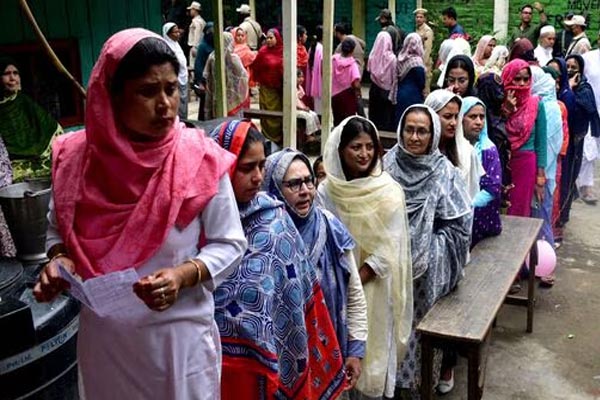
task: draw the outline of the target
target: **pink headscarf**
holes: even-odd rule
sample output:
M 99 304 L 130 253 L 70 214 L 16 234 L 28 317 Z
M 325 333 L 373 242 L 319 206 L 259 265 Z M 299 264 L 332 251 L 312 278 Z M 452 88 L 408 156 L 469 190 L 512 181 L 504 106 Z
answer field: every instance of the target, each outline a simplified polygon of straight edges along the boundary
M 358 65 L 352 55 L 345 57 L 341 54 L 337 53 L 332 58 L 332 97 L 350 88 L 355 80 L 360 79 L 360 74 Z
M 530 71 L 531 78 L 527 86 L 513 86 L 512 82 L 516 75 L 523 69 L 529 69 L 529 64 L 525 61 L 520 59 L 516 59 L 506 64 L 503 69 L 501 76 L 505 93 L 512 89 L 517 100 L 516 111 L 509 115 L 505 127 L 513 151 L 517 150 L 525 144 L 530 136 L 537 117 L 538 108 L 540 100 L 538 96 L 532 96 L 531 91 L 533 83 L 533 76 Z
M 152 257 L 164 242 L 169 232 L 175 226 L 183 229 L 198 215 L 217 192 L 219 179 L 227 172 L 235 158 L 204 136 L 202 131 L 187 128 L 177 119 L 168 134 L 158 142 L 132 143 L 120 130 L 114 115 L 109 91 L 110 83 L 121 60 L 136 43 L 145 38 L 160 37 L 144 29 L 137 28 L 121 31 L 107 40 L 90 77 L 84 130 L 58 137 L 53 144 L 53 195 L 59 231 L 76 266 L 76 272 L 86 279 L 130 267 L 138 267 Z
M 382 31 L 378 33 L 371 52 L 369 56 L 367 68 L 370 72 L 371 79 L 376 85 L 385 90 L 391 90 L 393 84 L 397 60 L 396 55 L 394 54 L 391 36 L 388 32 Z
M 492 35 L 483 35 L 479 41 L 474 55 L 472 59 L 475 66 L 478 67 L 483 67 L 486 61 L 488 61 L 483 59 L 485 51 L 491 40 L 496 40 Z

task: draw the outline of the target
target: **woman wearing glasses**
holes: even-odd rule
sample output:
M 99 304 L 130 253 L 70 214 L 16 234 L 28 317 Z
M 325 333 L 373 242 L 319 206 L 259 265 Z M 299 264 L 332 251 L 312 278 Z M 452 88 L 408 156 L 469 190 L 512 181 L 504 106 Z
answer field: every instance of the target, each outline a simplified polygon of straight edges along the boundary
M 389 151 L 384 158 L 384 168 L 402 187 L 406 195 L 406 207 L 409 220 L 412 257 L 412 271 L 414 282 L 414 317 L 408 353 L 400 366 L 398 386 L 411 392 L 418 397 L 418 384 L 420 376 L 420 354 L 419 337 L 414 329 L 434 303 L 453 289 L 461 277 L 469 249 L 472 220 L 471 202 L 460 173 L 440 151 L 441 128 L 438 114 L 430 107 L 423 105 L 413 105 L 406 110 L 401 119 L 398 129 L 398 144 Z M 433 358 L 439 367 L 441 352 Z M 434 366 L 434 371 L 440 370 Z
M 352 398 L 367 399 L 393 397 L 396 384 L 397 366 L 405 354 L 412 323 L 412 279 L 408 228 L 403 190 L 387 173 L 382 171 L 380 159 L 381 146 L 375 125 L 365 118 L 354 116 L 346 119 L 332 131 L 325 146 L 324 161 L 327 178 L 318 188 L 318 201 L 328 210 L 337 215 L 346 226 L 356 242 L 354 253 L 366 299 L 369 336 L 367 340 L 365 357 L 362 366 L 363 370 Z
M 319 280 L 345 362 L 346 374 L 350 389 L 354 387 L 361 373 L 361 365 L 360 360 L 364 358 L 368 327 L 367 325 L 366 302 L 352 250 L 355 244 L 346 227 L 330 212 L 314 206 L 315 178 L 307 157 L 301 153 L 287 148 L 268 157 L 266 165 L 264 186 L 268 193 L 284 203 L 287 210 L 304 241 L 309 260 L 316 268 Z
M 259 191 L 263 182 L 265 161 L 264 139 L 256 127 L 249 120 L 235 120 L 222 123 L 210 135 L 223 147 L 238 158 L 230 172 L 232 184 L 248 246 L 239 268 L 232 272 L 215 292 L 215 319 L 219 328 L 223 353 L 222 399 L 293 398 L 336 398 L 345 386 L 342 360 L 332 323 L 325 305 L 316 270 L 308 259 L 303 241 L 281 202 Z
M 535 193 L 536 200 L 541 203 L 543 199 L 546 181 L 545 169 L 547 154 L 547 128 L 545 107 L 538 96 L 532 95 L 531 91 L 532 85 L 531 72 L 528 62 L 520 59 L 514 59 L 505 66 L 501 76 L 506 97 L 501 110 L 506 117 L 505 129 L 511 146 L 511 157 L 508 165 L 510 170 L 516 172 L 512 175 L 514 187 L 509 194 L 510 205 L 508 209 L 508 214 L 528 217 L 531 216 L 531 204 Z

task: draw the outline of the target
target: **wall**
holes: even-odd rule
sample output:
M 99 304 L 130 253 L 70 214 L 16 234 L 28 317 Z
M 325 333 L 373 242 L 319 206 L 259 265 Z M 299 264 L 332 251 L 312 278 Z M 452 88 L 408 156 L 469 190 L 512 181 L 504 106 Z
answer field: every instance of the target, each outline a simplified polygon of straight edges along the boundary
M 90 72 L 104 42 L 112 33 L 127 27 L 140 26 L 158 32 L 162 23 L 161 16 L 161 0 L 28 0 L 29 5 L 41 29 L 48 39 L 76 39 L 78 43 L 79 55 L 81 62 L 81 72 L 83 83 L 87 84 Z M 15 44 L 33 42 L 37 41 L 28 22 L 22 13 L 17 0 L 2 0 L 2 12 L 0 18 L 0 44 Z

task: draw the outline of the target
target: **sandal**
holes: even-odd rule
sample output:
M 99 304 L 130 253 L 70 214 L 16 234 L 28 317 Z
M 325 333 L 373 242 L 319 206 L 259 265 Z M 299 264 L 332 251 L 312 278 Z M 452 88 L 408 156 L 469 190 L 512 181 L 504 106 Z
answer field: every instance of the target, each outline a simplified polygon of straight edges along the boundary
M 540 280 L 539 287 L 542 288 L 550 288 L 554 286 L 555 282 L 555 276 L 553 275 L 549 275 L 551 276 L 541 277 Z
M 520 283 L 518 282 L 516 282 L 512 284 L 509 290 L 509 294 L 512 295 L 516 294 L 520 292 L 522 288 Z

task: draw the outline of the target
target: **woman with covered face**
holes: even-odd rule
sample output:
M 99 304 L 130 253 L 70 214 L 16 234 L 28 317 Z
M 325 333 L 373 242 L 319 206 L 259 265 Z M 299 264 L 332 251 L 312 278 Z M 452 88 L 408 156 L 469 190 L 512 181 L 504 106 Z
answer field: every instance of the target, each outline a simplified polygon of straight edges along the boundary
M 361 361 L 364 357 L 367 335 L 367 308 L 364 294 L 353 253 L 355 243 L 345 226 L 330 212 L 315 206 L 314 202 L 315 190 L 315 177 L 307 157 L 301 153 L 287 148 L 268 157 L 265 172 L 266 177 L 264 186 L 268 193 L 285 203 L 288 212 L 301 235 L 309 254 L 309 260 L 316 268 L 325 299 L 336 333 L 345 362 L 349 390 L 355 386 L 361 372 Z
M 219 144 L 237 157 L 237 161 L 229 171 L 242 225 L 248 242 L 248 248 L 239 267 L 230 274 L 215 292 L 215 319 L 219 327 L 223 353 L 222 399 L 293 398 L 334 398 L 344 387 L 344 378 L 338 344 L 317 278 L 317 272 L 307 254 L 302 238 L 285 209 L 285 203 L 275 199 L 260 191 L 264 179 L 265 153 L 264 138 L 249 120 L 235 120 L 223 123 L 214 129 L 211 135 Z
M 468 255 L 471 235 L 472 217 L 471 201 L 460 173 L 440 151 L 438 147 L 441 139 L 441 127 L 438 115 L 432 108 L 424 105 L 413 105 L 406 110 L 397 129 L 398 143 L 384 156 L 384 168 L 404 189 L 410 229 L 414 302 L 414 316 L 408 352 L 402 363 L 398 372 L 398 386 L 411 392 L 413 396 L 419 396 L 420 366 L 420 355 L 419 336 L 416 332 L 416 327 L 436 301 L 450 292 L 460 280 Z M 439 371 L 441 360 L 441 352 L 436 352 L 434 359 L 434 371 Z
M 532 75 L 528 62 L 517 58 L 508 63 L 503 70 L 501 77 L 505 94 L 502 111 L 506 118 L 505 128 L 511 147 L 511 156 L 508 166 L 512 172 L 512 179 L 514 187 L 509 194 L 510 205 L 507 214 L 527 217 L 531 217 L 531 206 L 534 196 L 539 203 L 543 202 L 546 182 L 545 168 L 547 159 L 547 124 L 545 107 L 538 96 L 531 95 Z
M 120 307 L 109 310 L 82 306 L 79 321 L 77 357 L 82 394 L 88 399 L 126 398 L 213 399 L 220 397 L 220 341 L 214 317 L 213 291 L 240 262 L 246 247 L 228 171 L 235 158 L 197 130 L 186 128 L 177 115 L 179 103 L 178 72 L 181 67 L 174 53 L 163 39 L 142 28 L 123 30 L 108 39 L 90 76 L 85 129 L 58 137 L 53 146 L 53 189 L 46 246 L 50 261 L 44 268 L 33 291 L 38 301 L 49 301 L 69 286 L 59 273 L 59 265 L 84 279 L 106 285 L 123 280 L 123 274 L 137 280 L 119 291 Z
M 367 304 L 368 334 L 365 357 L 362 364 L 362 372 L 352 397 L 362 399 L 377 399 L 393 397 L 396 384 L 398 362 L 402 360 L 407 349 L 412 320 L 412 274 L 408 228 L 403 190 L 386 172 L 382 171 L 380 159 L 381 144 L 374 124 L 364 118 L 356 116 L 346 119 L 334 129 L 328 139 L 323 156 L 327 178 L 318 188 L 318 203 L 334 214 L 345 224 L 356 243 L 354 253 Z

